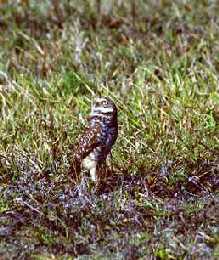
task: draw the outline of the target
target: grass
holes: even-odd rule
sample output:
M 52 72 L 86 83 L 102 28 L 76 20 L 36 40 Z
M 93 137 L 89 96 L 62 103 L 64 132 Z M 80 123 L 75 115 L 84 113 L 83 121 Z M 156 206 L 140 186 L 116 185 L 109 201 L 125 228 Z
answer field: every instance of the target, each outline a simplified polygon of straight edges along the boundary
M 153 1 L 140 1 L 114 3 L 112 7 L 109 1 L 102 3 L 99 11 L 98 1 L 85 1 L 79 5 L 74 1 L 39 2 L 31 0 L 18 2 L 6 1 L 1 2 L 0 37 L 0 193 L 0 255 L 5 259 L 17 258 L 46 259 L 54 258 L 61 259 L 85 258 L 100 259 L 104 258 L 133 259 L 213 259 L 218 256 L 218 235 L 217 220 L 218 216 L 219 104 L 218 72 L 219 68 L 218 43 L 219 39 L 218 22 L 218 6 L 216 1 L 191 1 L 187 3 L 179 1 L 160 1 L 155 5 Z M 78 196 L 67 175 L 72 144 L 85 125 L 93 96 L 100 95 L 112 96 L 119 110 L 119 137 L 113 150 L 113 171 L 101 194 L 97 195 L 91 191 Z

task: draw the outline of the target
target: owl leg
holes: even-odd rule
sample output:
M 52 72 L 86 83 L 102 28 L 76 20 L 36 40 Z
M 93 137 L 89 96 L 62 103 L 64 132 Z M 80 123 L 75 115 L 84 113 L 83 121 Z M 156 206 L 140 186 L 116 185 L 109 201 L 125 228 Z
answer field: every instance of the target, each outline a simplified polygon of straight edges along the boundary
M 102 163 L 98 163 L 96 169 L 96 182 L 100 183 L 99 182 L 101 181 L 102 177 L 102 169 L 103 171 Z
M 91 179 L 94 183 L 95 182 L 97 181 L 96 171 L 97 173 L 97 164 L 96 164 L 90 169 L 90 173 Z
M 97 163 L 96 172 L 96 180 L 95 189 L 95 193 L 100 194 L 105 190 L 106 181 L 107 175 L 107 170 L 106 161 L 104 161 L 102 162 L 98 164 Z

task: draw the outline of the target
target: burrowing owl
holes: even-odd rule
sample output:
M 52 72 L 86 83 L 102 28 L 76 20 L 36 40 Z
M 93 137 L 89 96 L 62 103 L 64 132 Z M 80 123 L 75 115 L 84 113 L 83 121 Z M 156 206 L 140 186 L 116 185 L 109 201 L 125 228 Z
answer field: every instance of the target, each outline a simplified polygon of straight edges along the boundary
M 79 138 L 77 142 L 74 147 L 72 160 L 70 168 L 70 173 L 72 176 L 77 178 L 82 168 L 90 171 L 91 180 L 95 181 L 101 177 L 106 166 L 106 159 L 111 150 L 112 147 L 117 138 L 118 134 L 117 109 L 115 105 L 111 99 L 107 97 L 100 97 L 95 99 L 91 108 L 91 113 L 88 121 L 89 124 L 85 131 Z

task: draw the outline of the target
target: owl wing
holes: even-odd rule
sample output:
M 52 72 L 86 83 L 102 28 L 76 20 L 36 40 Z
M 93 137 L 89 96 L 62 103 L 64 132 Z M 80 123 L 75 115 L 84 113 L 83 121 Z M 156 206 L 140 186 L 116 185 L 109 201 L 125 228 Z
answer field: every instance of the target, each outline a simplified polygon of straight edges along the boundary
M 81 161 L 82 160 L 95 148 L 100 145 L 101 145 L 100 136 L 100 127 L 99 125 L 95 125 L 95 126 L 87 128 L 84 133 L 80 136 L 75 146 L 74 147 L 74 154 L 77 159 Z
M 71 175 L 73 179 L 77 180 L 79 174 L 81 169 L 81 163 L 84 158 L 95 148 L 100 145 L 101 145 L 100 138 L 100 126 L 96 125 L 92 127 L 91 126 L 87 128 L 84 132 L 79 138 L 75 145 L 73 147 L 73 156 L 71 157 L 71 161 L 69 170 L 69 174 Z

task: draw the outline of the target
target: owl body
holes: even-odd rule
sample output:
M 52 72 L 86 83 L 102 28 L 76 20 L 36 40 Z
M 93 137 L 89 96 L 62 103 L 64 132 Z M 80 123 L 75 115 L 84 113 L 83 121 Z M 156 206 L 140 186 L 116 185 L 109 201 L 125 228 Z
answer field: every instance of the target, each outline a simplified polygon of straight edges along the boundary
M 92 107 L 91 112 L 88 123 L 89 123 L 88 127 L 78 141 L 74 148 L 72 165 L 71 166 L 71 171 L 74 175 L 78 175 L 82 168 L 90 171 L 91 179 L 96 182 L 97 176 L 101 178 L 101 172 L 106 166 L 105 164 L 107 157 L 111 151 L 112 147 L 116 140 L 118 135 L 117 109 L 115 105 L 111 99 L 107 98 L 97 98 L 94 102 Z

